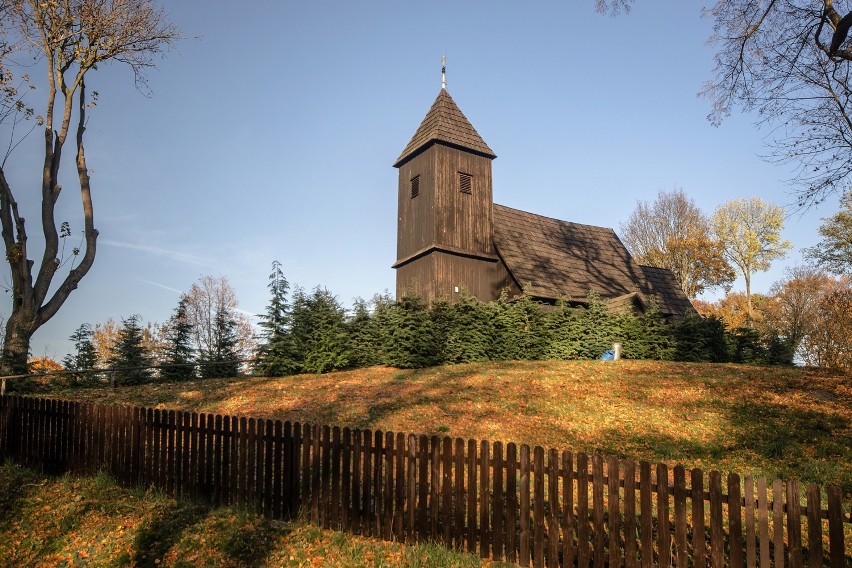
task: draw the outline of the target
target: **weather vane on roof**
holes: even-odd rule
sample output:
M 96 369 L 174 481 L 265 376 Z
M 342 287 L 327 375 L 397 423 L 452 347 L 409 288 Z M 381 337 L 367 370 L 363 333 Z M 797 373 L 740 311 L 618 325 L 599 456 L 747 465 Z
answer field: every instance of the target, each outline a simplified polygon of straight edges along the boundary
M 446 69 L 446 56 L 444 53 L 442 56 L 442 90 L 446 90 L 446 79 L 445 75 Z

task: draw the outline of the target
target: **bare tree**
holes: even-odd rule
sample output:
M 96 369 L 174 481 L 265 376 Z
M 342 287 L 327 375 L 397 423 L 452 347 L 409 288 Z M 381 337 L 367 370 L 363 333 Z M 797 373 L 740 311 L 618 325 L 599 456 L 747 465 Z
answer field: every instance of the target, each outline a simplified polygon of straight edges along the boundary
M 852 168 L 852 92 L 850 64 L 852 60 L 852 47 L 847 37 L 852 19 L 852 3 L 847 0 L 717 0 L 713 6 L 704 10 L 704 16 L 714 19 L 714 31 L 708 42 L 717 48 L 713 76 L 700 92 L 713 104 L 708 118 L 716 126 L 736 107 L 756 113 L 758 124 L 771 129 L 766 160 L 794 165 L 793 183 L 799 207 L 807 207 L 847 188 Z M 596 0 L 596 10 L 616 14 L 623 10 L 629 11 L 631 0 Z
M 256 349 L 252 326 L 246 315 L 238 311 L 238 300 L 236 294 L 227 278 L 221 275 L 217 277 L 206 275 L 199 278 L 186 295 L 186 317 L 192 327 L 197 351 L 202 355 L 214 352 L 218 343 L 217 317 L 225 313 L 234 324 L 237 338 L 237 351 L 241 359 L 250 356 Z
M 759 124 L 771 127 L 769 160 L 793 164 L 796 168 L 793 180 L 797 185 L 798 205 L 803 207 L 822 201 L 828 196 L 844 189 L 852 169 L 852 117 L 850 113 L 850 65 L 852 50 L 830 45 L 846 38 L 841 11 L 849 11 L 848 3 L 829 0 L 720 0 L 705 13 L 715 19 L 714 33 L 709 42 L 718 47 L 713 78 L 701 92 L 714 103 L 710 120 L 717 125 L 736 105 L 757 113 Z
M 144 85 L 144 71 L 153 65 L 153 57 L 178 38 L 177 30 L 166 20 L 162 11 L 147 0 L 0 0 L 4 13 L 0 23 L 0 40 L 37 57 L 47 75 L 46 100 L 43 104 L 44 160 L 41 166 L 41 208 L 39 220 L 43 234 L 44 250 L 38 266 L 32 259 L 25 222 L 4 171 L 8 150 L 0 167 L 0 220 L 3 242 L 11 272 L 12 310 L 7 321 L 1 371 L 8 374 L 25 371 L 27 354 L 32 334 L 54 316 L 91 267 L 95 257 L 98 232 L 95 228 L 89 172 L 84 147 L 88 108 L 92 101 L 86 94 L 85 76 L 104 63 L 114 61 L 129 65 L 134 72 L 138 85 Z M 55 209 L 62 189 L 59 171 L 64 149 L 70 135 L 76 142 L 76 165 L 84 228 L 84 241 L 64 277 L 55 284 L 54 279 L 61 266 L 60 240 L 66 232 L 55 219 Z M 28 112 L 22 100 L 5 118 L 15 124 L 20 112 Z M 5 53 L 1 67 L 8 67 L 10 54 Z
M 823 224 L 819 227 L 819 232 L 822 238 L 821 242 L 813 247 L 804 250 L 805 256 L 816 262 L 819 266 L 837 275 L 847 274 L 852 276 L 852 191 L 848 191 L 841 199 L 841 209 L 833 216 L 823 219 Z
M 727 287 L 735 278 L 735 273 L 725 258 L 720 243 L 711 238 L 709 224 L 706 217 L 682 189 L 676 188 L 670 192 L 660 191 L 654 203 L 640 202 L 626 223 L 622 224 L 620 234 L 626 246 L 635 259 L 642 264 L 671 270 L 686 295 L 692 299 L 708 288 Z

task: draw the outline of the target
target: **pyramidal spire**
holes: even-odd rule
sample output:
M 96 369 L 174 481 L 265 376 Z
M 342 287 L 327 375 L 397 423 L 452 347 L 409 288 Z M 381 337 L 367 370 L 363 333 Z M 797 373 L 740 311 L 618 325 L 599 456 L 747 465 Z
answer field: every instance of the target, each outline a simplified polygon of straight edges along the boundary
M 492 159 L 496 157 L 494 153 L 481 137 L 456 104 L 446 89 L 442 88 L 430 109 L 412 138 L 394 164 L 394 167 L 399 167 L 409 159 L 434 143 L 440 143 L 463 149 Z

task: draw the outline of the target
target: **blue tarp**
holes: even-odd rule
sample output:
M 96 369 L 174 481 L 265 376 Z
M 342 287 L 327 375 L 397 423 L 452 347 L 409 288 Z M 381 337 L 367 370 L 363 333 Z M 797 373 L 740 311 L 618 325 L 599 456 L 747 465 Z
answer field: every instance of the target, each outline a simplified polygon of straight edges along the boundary
M 615 354 L 613 350 L 607 350 L 600 356 L 599 360 L 608 361 L 614 360 L 615 358 Z

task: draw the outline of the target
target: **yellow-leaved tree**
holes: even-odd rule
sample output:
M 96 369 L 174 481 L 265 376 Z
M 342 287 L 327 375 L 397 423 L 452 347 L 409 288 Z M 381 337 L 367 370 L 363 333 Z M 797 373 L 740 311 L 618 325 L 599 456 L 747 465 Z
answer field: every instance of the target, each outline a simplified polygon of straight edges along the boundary
M 769 270 L 772 261 L 784 257 L 792 245 L 781 238 L 784 216 L 783 210 L 778 206 L 768 203 L 757 197 L 730 200 L 717 208 L 711 218 L 711 225 L 714 236 L 722 246 L 725 257 L 744 275 L 747 312 L 746 325 L 750 326 L 753 319 L 753 310 L 751 296 L 751 278 L 753 273 Z

